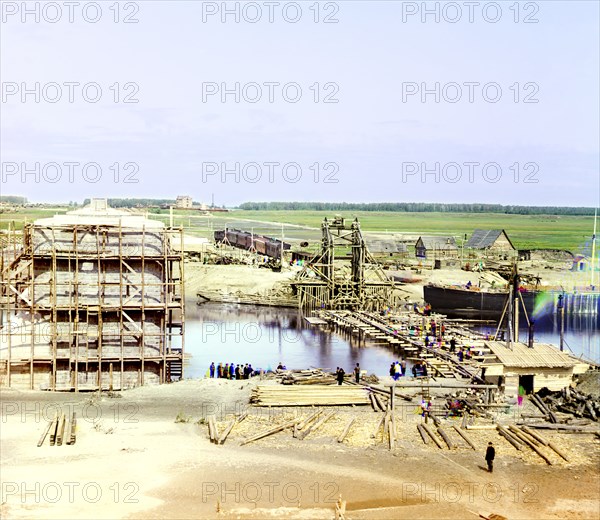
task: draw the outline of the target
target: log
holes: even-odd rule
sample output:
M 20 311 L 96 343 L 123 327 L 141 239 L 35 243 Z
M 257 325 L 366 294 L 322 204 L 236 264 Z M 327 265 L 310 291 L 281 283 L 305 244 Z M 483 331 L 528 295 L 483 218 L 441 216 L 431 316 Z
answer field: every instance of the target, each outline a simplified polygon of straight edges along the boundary
M 371 433 L 371 438 L 376 438 L 377 434 L 383 423 L 385 418 L 385 416 L 382 416 L 380 420 L 378 422 L 376 428 L 372 434 Z
M 48 424 L 44 430 L 39 440 L 38 439 L 37 447 L 41 447 L 42 446 L 47 435 L 55 421 L 57 417 L 56 415 L 53 420 L 49 421 Z
M 529 440 L 515 427 L 511 425 L 509 427 L 511 432 L 513 432 L 517 437 L 520 440 L 528 446 L 545 461 L 548 465 L 552 465 L 551 461 L 534 443 Z
M 424 423 L 421 424 L 421 425 L 429 435 L 434 442 L 438 447 L 438 448 L 443 449 L 443 445 L 442 444 L 435 435 L 434 433 L 428 425 Z
M 441 422 L 439 418 L 437 416 L 430 412 L 427 412 L 427 415 L 434 421 L 434 425 L 437 427 L 439 427 L 441 426 Z
M 587 428 L 580 426 L 563 424 L 541 423 L 527 423 L 527 426 L 531 428 L 542 429 L 557 430 L 566 432 L 579 433 L 587 433 L 594 434 L 600 430 L 593 428 L 595 429 Z
M 592 419 L 595 421 L 597 420 L 597 417 L 592 405 L 590 402 L 591 401 L 587 401 L 586 400 L 585 405 L 588 410 L 590 414 Z
M 394 449 L 395 445 L 395 435 L 393 431 L 393 421 L 391 420 L 389 421 L 388 422 L 388 434 L 389 448 L 390 450 Z
M 292 427 L 297 423 L 297 419 L 292 421 L 291 421 L 253 436 L 243 441 L 240 446 L 247 444 L 279 432 L 291 427 Z
M 521 429 L 537 440 L 540 444 L 547 446 L 548 445 L 548 441 L 547 441 L 540 435 L 536 432 L 532 430 L 527 426 L 525 425 L 521 425 Z
M 567 462 L 569 462 L 569 459 L 558 449 L 554 443 L 548 441 L 547 445 L 562 458 Z
M 57 412 L 53 425 L 50 430 L 50 436 L 49 440 L 50 446 L 54 446 L 56 442 L 57 428 L 58 430 L 59 421 L 59 417 Z
M 461 428 L 466 429 L 468 418 L 468 412 L 465 411 L 463 415 L 461 426 Z
M 438 426 L 437 431 L 442 438 L 443 438 L 447 445 L 449 449 L 453 449 L 456 447 L 455 445 L 448 436 L 444 430 L 440 427 L 439 428 Z
M 428 444 L 429 442 L 429 437 L 427 433 L 421 424 L 417 424 L 417 429 L 423 440 L 424 444 Z
M 301 432 L 298 436 L 299 439 L 302 440 L 310 433 L 317 430 L 321 426 L 328 420 L 335 415 L 335 411 L 331 411 L 330 413 L 323 417 L 318 421 L 307 428 Z
M 499 425 L 497 425 L 497 429 L 501 436 L 502 436 L 514 447 L 521 452 L 522 448 L 522 447 L 521 443 L 516 440 L 508 431 Z
M 385 412 L 386 411 L 386 407 L 382 404 L 382 402 L 377 394 L 373 393 L 372 395 L 374 400 L 381 411 Z
M 338 443 L 342 443 L 348 434 L 350 429 L 355 421 L 355 418 L 351 418 L 341 434 L 340 435 L 337 440 Z
M 369 393 L 369 400 L 370 400 L 373 411 L 378 412 L 379 410 L 379 408 L 374 398 L 374 394 L 373 393 Z
M 473 450 L 476 450 L 476 446 L 474 444 L 470 439 L 465 432 L 461 431 L 462 430 L 455 425 L 453 425 L 454 430 L 458 433 Z
M 226 440 L 228 436 L 237 422 L 236 419 L 232 419 L 228 426 L 226 428 L 223 432 L 218 439 L 217 444 L 222 445 Z
M 541 445 L 537 440 L 529 436 L 526 432 L 522 431 L 517 427 L 509 424 L 508 430 L 512 433 L 521 441 L 527 444 L 532 443 L 537 446 Z
M 77 425 L 76 418 L 76 414 L 77 413 L 73 412 L 71 421 L 70 425 L 71 429 L 70 432 L 69 439 L 67 442 L 68 445 L 72 445 L 75 444 L 76 440 L 76 429 Z

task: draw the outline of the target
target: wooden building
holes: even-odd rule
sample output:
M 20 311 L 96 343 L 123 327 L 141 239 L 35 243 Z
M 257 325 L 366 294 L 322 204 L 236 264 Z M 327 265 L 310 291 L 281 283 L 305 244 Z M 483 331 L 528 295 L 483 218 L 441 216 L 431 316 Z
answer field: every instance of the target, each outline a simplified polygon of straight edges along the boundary
M 500 382 L 499 378 L 503 378 L 506 395 L 517 395 L 519 386 L 523 387 L 527 393 L 536 392 L 545 387 L 552 391 L 560 390 L 570 385 L 574 376 L 588 371 L 589 365 L 566 353 L 559 350 L 553 345 L 541 343 L 535 343 L 532 349 L 527 344 L 514 341 L 509 349 L 506 342 L 494 341 L 489 341 L 484 344 L 490 352 L 489 359 L 482 365 L 485 369 L 484 377 L 491 384 Z
M 415 245 L 415 249 L 416 257 L 421 259 L 458 258 L 458 249 L 454 237 L 440 236 L 420 236 Z
M 488 252 L 506 253 L 508 252 L 515 253 L 516 250 L 505 231 L 501 229 L 499 230 L 495 230 L 475 229 L 472 235 L 465 244 L 465 248 L 481 250 Z
M 22 244 L 7 258 L 3 255 L 0 283 L 0 311 L 7 321 L 0 328 L 0 387 L 58 390 L 114 390 L 177 380 L 183 376 L 184 291 L 183 276 L 183 247 L 173 248 L 174 241 L 182 243 L 182 230 L 125 210 L 109 208 L 105 199 L 92 199 L 90 206 L 66 214 L 39 220 L 25 226 Z

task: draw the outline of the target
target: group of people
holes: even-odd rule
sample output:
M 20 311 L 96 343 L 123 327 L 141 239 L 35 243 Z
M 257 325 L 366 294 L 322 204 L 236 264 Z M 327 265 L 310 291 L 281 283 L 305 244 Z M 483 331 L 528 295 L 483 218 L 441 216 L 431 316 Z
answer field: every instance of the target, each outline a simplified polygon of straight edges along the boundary
M 396 381 L 402 376 L 404 376 L 406 372 L 406 360 L 402 360 L 391 363 L 389 371 L 390 376 Z
M 342 367 L 337 367 L 335 374 L 338 385 L 342 385 L 346 372 Z M 361 370 L 359 363 L 357 363 L 353 370 L 354 379 L 357 384 L 360 380 Z
M 252 376 L 254 371 L 250 363 L 243 365 L 231 363 L 227 363 L 224 365 L 220 362 L 216 367 L 214 362 L 212 362 L 209 369 L 210 378 L 219 378 L 240 380 L 241 379 L 248 379 Z

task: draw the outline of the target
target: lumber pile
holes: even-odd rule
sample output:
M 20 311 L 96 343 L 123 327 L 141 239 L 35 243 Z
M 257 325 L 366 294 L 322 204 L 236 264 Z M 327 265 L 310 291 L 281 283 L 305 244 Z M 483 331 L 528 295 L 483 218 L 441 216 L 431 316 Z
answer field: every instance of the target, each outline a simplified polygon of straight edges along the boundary
M 290 370 L 286 371 L 281 374 L 281 383 L 285 385 L 331 385 L 336 384 L 336 379 L 334 375 L 317 368 L 318 369 L 294 370 Z
M 586 395 L 572 388 L 567 387 L 559 391 L 553 392 L 543 389 L 536 394 L 532 395 L 532 401 L 550 420 L 553 423 L 559 422 L 554 412 L 561 412 L 575 417 L 591 419 L 593 421 L 599 421 L 600 417 L 600 399 L 594 397 L 590 394 Z
M 253 389 L 250 399 L 250 403 L 256 406 L 330 406 L 353 405 L 368 405 L 372 402 L 369 399 L 368 390 L 360 386 L 341 386 L 335 385 L 331 386 L 314 384 L 305 386 L 301 385 L 282 386 L 270 385 L 260 385 Z
M 56 414 L 53 420 L 49 421 L 38 440 L 37 447 L 41 447 L 48 436 L 50 446 L 72 445 L 76 443 L 76 415 L 73 411 L 71 418 L 65 414 Z

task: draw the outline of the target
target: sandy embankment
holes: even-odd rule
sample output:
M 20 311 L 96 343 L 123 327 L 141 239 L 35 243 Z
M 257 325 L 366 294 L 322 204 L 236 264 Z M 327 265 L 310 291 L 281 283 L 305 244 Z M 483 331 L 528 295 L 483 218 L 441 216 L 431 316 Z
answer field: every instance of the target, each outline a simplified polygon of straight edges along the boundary
M 198 292 L 214 297 L 219 293 L 223 295 L 238 296 L 242 295 L 253 296 L 257 298 L 270 294 L 282 295 L 289 294 L 289 283 L 299 271 L 297 267 L 284 269 L 278 273 L 268 269 L 242 265 L 205 265 L 195 262 L 187 262 L 185 268 L 186 300 L 196 302 Z M 429 283 L 455 285 L 466 285 L 469 281 L 486 289 L 492 286 L 499 287 L 507 283 L 494 271 L 475 272 L 456 269 L 422 269 L 417 272 L 409 270 L 395 272 L 416 279 L 415 283 L 397 284 L 397 294 L 406 301 L 419 302 L 423 301 L 423 286 Z M 538 276 L 541 280 L 541 285 L 554 287 L 561 286 L 568 290 L 574 287 L 583 287 L 590 284 L 589 273 L 573 272 L 567 269 L 561 264 L 535 264 L 524 262 L 522 268 L 523 275 Z M 553 265 L 553 269 L 547 269 L 547 265 Z
M 500 513 L 511 519 L 599 518 L 600 493 L 598 440 L 591 436 L 543 433 L 563 449 L 571 460 L 569 464 L 554 456 L 550 467 L 530 451 L 518 452 L 492 431 L 475 431 L 470 434 L 479 449 L 475 451 L 462 447 L 450 451 L 423 444 L 414 426 L 420 419 L 411 405 L 398 411 L 399 446 L 391 453 L 381 439 L 370 435 L 381 416 L 366 407 L 338 408 L 336 416 L 302 442 L 287 431 L 242 447 L 240 440 L 299 414 L 308 415 L 308 410 L 252 409 L 250 417 L 236 427 L 223 447 L 209 443 L 206 426 L 195 422 L 214 413 L 222 430 L 232 414 L 246 409 L 250 388 L 258 381 L 191 380 L 160 387 L 147 387 L 123 392 L 120 399 L 104 397 L 90 401 L 90 395 L 3 391 L 1 451 L 2 518 L 328 518 L 333 518 L 333 503 L 340 494 L 348 503 L 347 519 L 438 518 L 476 518 L 469 511 Z M 79 416 L 77 443 L 73 446 L 35 447 L 45 422 L 43 415 L 53 415 L 57 404 L 64 410 L 74 406 Z M 483 451 L 489 439 L 497 443 L 498 453 L 494 474 L 484 471 Z M 344 443 L 338 444 L 335 438 L 353 414 L 357 425 Z M 176 415 L 190 418 L 189 422 L 175 423 Z M 216 513 L 218 501 L 223 513 Z

